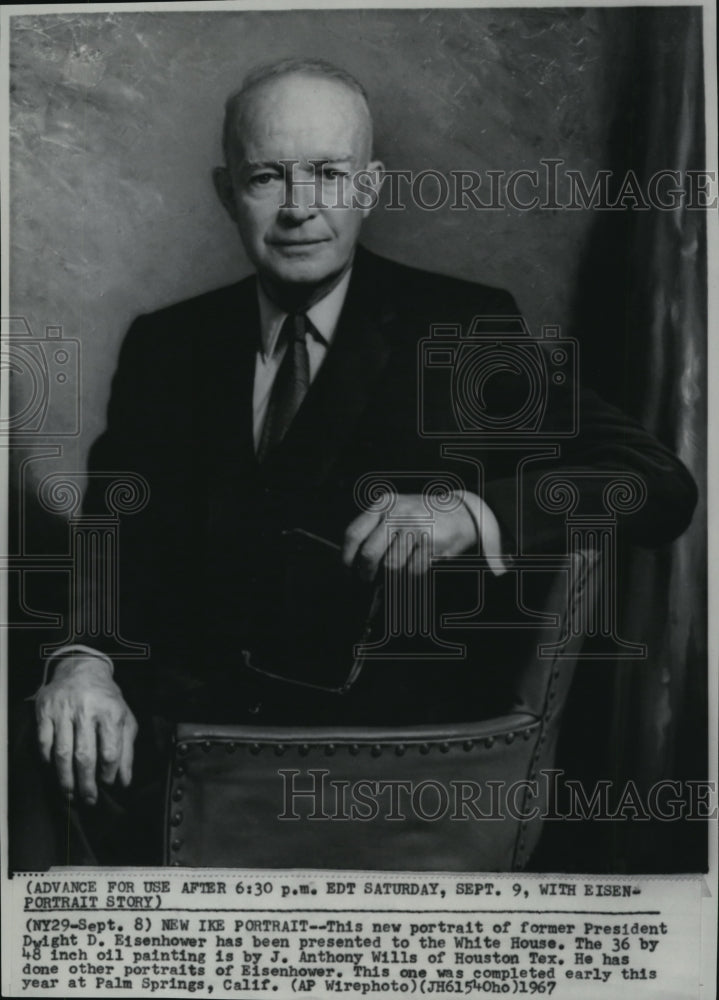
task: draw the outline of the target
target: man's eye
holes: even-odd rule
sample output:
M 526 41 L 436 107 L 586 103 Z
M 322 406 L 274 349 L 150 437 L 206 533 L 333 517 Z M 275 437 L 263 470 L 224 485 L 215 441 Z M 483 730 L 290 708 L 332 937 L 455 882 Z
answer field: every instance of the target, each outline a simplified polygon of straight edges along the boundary
M 323 170 L 323 176 L 325 179 L 334 180 L 340 178 L 345 178 L 349 175 L 349 171 L 338 168 L 327 168 Z
M 271 172 L 265 172 L 253 175 L 250 179 L 250 183 L 255 186 L 266 186 L 277 179 L 277 175 Z

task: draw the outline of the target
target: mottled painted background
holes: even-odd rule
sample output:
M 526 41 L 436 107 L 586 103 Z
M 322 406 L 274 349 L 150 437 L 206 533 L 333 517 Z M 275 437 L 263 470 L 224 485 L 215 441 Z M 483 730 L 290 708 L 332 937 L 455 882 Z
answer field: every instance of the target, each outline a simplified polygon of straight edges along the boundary
M 537 168 L 542 157 L 560 158 L 592 175 L 605 157 L 618 55 L 626 45 L 627 19 L 610 13 L 576 9 L 520 11 L 475 10 L 74 14 L 18 17 L 12 21 L 12 312 L 26 316 L 36 333 L 51 323 L 81 341 L 83 417 L 81 438 L 64 452 L 68 467 L 82 467 L 87 446 L 100 429 L 120 339 L 134 315 L 235 280 L 249 271 L 239 242 L 212 189 L 210 171 L 220 160 L 219 141 L 224 98 L 255 65 L 289 55 L 318 55 L 346 67 L 367 85 L 377 123 L 376 150 L 392 168 L 502 170 Z M 574 281 L 591 222 L 592 212 L 451 211 L 449 207 L 436 211 L 376 212 L 364 235 L 370 248 L 408 263 L 511 288 L 531 323 L 568 322 Z M 60 401 L 54 420 L 66 418 Z

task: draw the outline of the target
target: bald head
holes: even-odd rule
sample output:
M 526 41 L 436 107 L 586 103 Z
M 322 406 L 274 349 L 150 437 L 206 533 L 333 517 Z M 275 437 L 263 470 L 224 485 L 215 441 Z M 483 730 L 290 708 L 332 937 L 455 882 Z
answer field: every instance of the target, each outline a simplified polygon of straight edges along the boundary
M 373 132 L 371 115 L 365 89 L 352 75 L 322 60 L 289 59 L 257 69 L 246 77 L 240 89 L 226 100 L 223 130 L 223 152 L 228 165 L 243 155 L 244 137 L 248 130 L 256 130 L 258 119 L 268 120 L 267 115 L 276 113 L 280 103 L 290 109 L 295 105 L 303 105 L 305 116 L 313 107 L 317 116 L 329 113 L 334 118 L 346 116 L 355 134 L 354 142 L 361 159 L 367 162 L 372 154 Z

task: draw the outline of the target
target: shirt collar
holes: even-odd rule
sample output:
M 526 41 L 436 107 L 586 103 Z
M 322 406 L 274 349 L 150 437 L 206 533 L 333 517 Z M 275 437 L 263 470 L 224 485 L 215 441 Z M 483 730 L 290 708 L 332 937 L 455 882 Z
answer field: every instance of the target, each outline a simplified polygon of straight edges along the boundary
M 351 267 L 334 288 L 324 297 L 308 309 L 306 314 L 321 339 L 329 346 L 333 339 L 343 304 L 346 296 L 351 274 Z M 269 298 L 262 287 L 261 282 L 256 283 L 260 316 L 261 352 L 265 361 L 274 353 L 281 328 L 288 313 L 284 311 Z

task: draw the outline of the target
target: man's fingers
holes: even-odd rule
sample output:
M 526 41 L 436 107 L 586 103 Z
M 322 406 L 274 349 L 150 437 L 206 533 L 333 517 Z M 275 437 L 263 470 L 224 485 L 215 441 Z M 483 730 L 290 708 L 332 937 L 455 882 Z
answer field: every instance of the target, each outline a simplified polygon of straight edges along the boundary
M 43 757 L 54 762 L 60 787 L 71 800 L 76 796 L 93 805 L 98 799 L 98 780 L 108 783 L 114 782 L 124 762 L 123 783 L 129 783 L 132 763 L 132 749 L 137 725 L 117 686 L 108 675 L 107 665 L 102 663 L 102 672 L 89 668 L 78 668 L 68 659 L 60 664 L 52 681 L 38 692 L 35 706 L 40 750 Z M 63 673 L 57 673 L 68 663 L 68 669 Z
M 50 762 L 51 758 L 55 728 L 52 718 L 44 708 L 37 709 L 38 735 L 38 741 L 41 754 L 43 759 L 46 763 Z
M 398 572 L 403 569 L 410 575 L 421 575 L 428 572 L 430 564 L 430 540 L 426 531 L 404 530 L 395 533 L 385 558 L 385 565 L 391 572 Z
M 384 521 L 381 521 L 363 542 L 354 560 L 361 578 L 368 582 L 374 580 L 378 570 L 383 561 L 388 545 L 387 533 Z
M 100 779 L 107 784 L 112 784 L 116 779 L 121 757 L 123 733 L 121 720 L 105 714 L 98 720 L 98 758 Z
M 90 804 L 94 804 L 97 799 L 96 770 L 97 764 L 97 734 L 94 721 L 89 717 L 80 716 L 75 723 L 75 735 L 74 758 L 76 777 L 76 788 L 80 797 Z
M 60 787 L 72 800 L 74 788 L 73 759 L 74 741 L 74 729 L 72 721 L 67 713 L 62 713 L 55 723 L 54 759 Z
M 132 778 L 132 768 L 134 753 L 134 742 L 137 731 L 137 723 L 132 713 L 128 710 L 125 717 L 122 728 L 122 742 L 119 766 L 119 778 L 122 785 L 126 787 L 130 785 Z
M 366 511 L 361 514 L 350 524 L 345 533 L 342 552 L 342 561 L 347 568 L 352 568 L 360 548 L 381 520 L 382 514 L 378 511 Z
M 412 550 L 407 559 L 407 570 L 410 575 L 417 576 L 425 574 L 429 571 L 431 555 L 430 548 L 430 540 L 426 532 L 422 531 L 415 534 L 414 543 Z
M 387 549 L 385 557 L 385 565 L 390 571 L 397 572 L 405 565 L 412 552 L 414 541 L 411 533 L 397 530 L 393 533 L 389 547 Z

